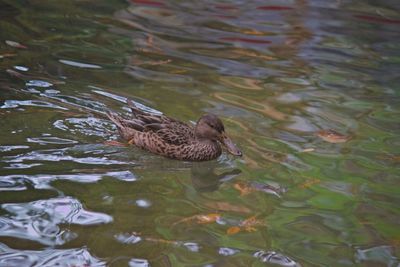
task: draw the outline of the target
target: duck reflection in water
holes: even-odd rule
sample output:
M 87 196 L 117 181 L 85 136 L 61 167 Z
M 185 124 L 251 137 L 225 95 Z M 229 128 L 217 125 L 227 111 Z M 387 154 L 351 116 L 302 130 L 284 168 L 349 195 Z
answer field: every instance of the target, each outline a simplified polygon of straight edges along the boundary
M 221 184 L 234 178 L 241 173 L 240 169 L 235 168 L 231 170 L 220 173 L 216 168 L 221 165 L 215 161 L 210 161 L 208 162 L 196 162 L 192 164 L 191 171 L 191 178 L 193 186 L 198 192 L 211 192 L 217 190 Z

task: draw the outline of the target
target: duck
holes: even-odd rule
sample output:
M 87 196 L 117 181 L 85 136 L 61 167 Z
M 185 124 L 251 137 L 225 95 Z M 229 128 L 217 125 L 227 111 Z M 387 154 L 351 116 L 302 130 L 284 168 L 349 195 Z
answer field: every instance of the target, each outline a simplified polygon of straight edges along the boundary
M 107 112 L 106 114 L 110 121 L 114 123 L 118 130 L 120 136 L 131 145 L 135 146 L 158 155 L 177 160 L 190 161 L 206 161 L 218 158 L 222 153 L 223 146 L 230 154 L 237 156 L 242 156 L 242 152 L 227 135 L 222 121 L 215 114 L 209 113 L 200 117 L 195 125 L 191 125 L 170 117 L 164 115 L 147 112 L 138 108 L 132 100 L 128 99 L 127 103 L 132 113 L 131 118 L 126 118 L 112 112 Z

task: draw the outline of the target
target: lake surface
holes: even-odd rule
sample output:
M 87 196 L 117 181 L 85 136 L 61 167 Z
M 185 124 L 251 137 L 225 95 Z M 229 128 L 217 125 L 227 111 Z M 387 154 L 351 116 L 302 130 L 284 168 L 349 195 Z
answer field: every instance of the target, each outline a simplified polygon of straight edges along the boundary
M 400 2 L 396 0 L 375 1 L 323 0 L 261 1 L 163 1 L 159 0 L 105 1 L 0 1 L 0 266 L 187 266 L 400 266 Z M 218 160 L 200 163 L 180 162 L 154 155 L 133 147 L 118 146 L 116 129 L 103 115 L 109 110 L 129 115 L 126 98 L 133 99 L 143 109 L 194 122 L 204 113 L 211 112 L 221 117 L 230 136 L 245 154 L 241 159 L 224 153 Z

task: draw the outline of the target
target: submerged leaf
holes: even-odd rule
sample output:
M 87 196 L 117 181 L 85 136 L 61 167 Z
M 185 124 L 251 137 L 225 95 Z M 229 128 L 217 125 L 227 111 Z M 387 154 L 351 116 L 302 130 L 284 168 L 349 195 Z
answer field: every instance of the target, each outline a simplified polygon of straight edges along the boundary
M 7 69 L 6 72 L 10 75 L 14 77 L 16 77 L 22 79 L 28 78 L 29 77 L 25 75 L 11 69 Z
M 148 61 L 144 63 L 146 64 L 155 66 L 156 65 L 162 65 L 167 64 L 173 61 L 170 59 L 166 59 L 168 60 L 151 61 Z
M 0 54 L 0 59 L 3 58 L 9 57 L 13 57 L 17 55 L 16 54 L 6 53 L 4 54 Z
M 252 227 L 254 226 L 258 226 L 265 225 L 261 220 L 256 219 L 256 216 L 252 216 L 245 220 L 240 223 L 240 226 L 246 229 L 247 230 L 253 231 L 253 229 L 256 230 Z
M 324 141 L 332 143 L 342 143 L 346 142 L 352 138 L 350 137 L 342 134 L 330 129 L 326 130 L 322 130 L 317 132 L 317 136 L 324 140 Z
M 175 74 L 181 74 L 189 72 L 187 71 L 189 70 L 181 69 L 176 69 L 178 70 L 174 70 L 170 71 L 170 73 Z
M 241 228 L 237 226 L 232 226 L 234 227 L 231 227 L 227 229 L 227 233 L 228 235 L 232 235 L 237 233 L 241 231 Z
M 152 242 L 158 243 L 169 244 L 177 245 L 178 243 L 177 241 L 173 241 L 159 238 L 147 237 L 143 238 L 147 241 Z
M 389 161 L 396 163 L 400 162 L 400 155 L 378 155 L 377 158 L 382 160 Z
M 210 223 L 217 221 L 220 217 L 220 214 L 211 213 L 213 214 L 201 215 L 197 215 L 195 219 L 196 219 L 197 223 L 201 224 L 205 224 Z
M 233 226 L 227 229 L 227 234 L 230 235 L 235 234 L 242 231 L 251 232 L 253 232 L 257 230 L 256 227 L 261 226 L 266 226 L 266 223 L 263 221 L 256 218 L 258 216 L 252 216 L 244 220 L 237 226 Z
M 10 46 L 13 47 L 23 49 L 27 49 L 27 46 L 21 44 L 17 42 L 9 40 L 6 40 L 5 43 Z
M 299 185 L 299 187 L 304 189 L 307 188 L 311 187 L 312 185 L 320 183 L 322 181 L 319 179 L 311 179 L 307 180 L 303 183 Z
M 209 202 L 211 203 L 206 203 L 207 206 L 213 209 L 220 211 L 227 211 L 243 213 L 250 213 L 251 211 L 251 210 L 244 206 L 240 205 L 235 205 L 228 202 Z
M 245 195 L 246 195 L 252 192 L 256 191 L 256 189 L 250 186 L 249 185 L 242 182 L 239 182 L 234 184 L 234 188 L 238 190 L 242 196 Z
M 242 196 L 256 191 L 262 192 L 275 195 L 276 196 L 281 197 L 280 195 L 281 193 L 285 193 L 287 190 L 279 185 L 273 185 L 255 182 L 252 182 L 247 184 L 242 182 L 239 182 L 234 184 L 234 188 L 238 190 Z
M 220 214 L 215 213 L 212 213 L 204 215 L 205 214 L 203 214 L 191 216 L 190 217 L 184 218 L 174 223 L 173 225 L 175 225 L 186 222 L 187 223 L 206 224 L 212 223 L 217 221 L 221 216 Z
M 275 58 L 268 55 L 266 55 L 259 53 L 254 52 L 249 50 L 243 49 L 236 49 L 232 51 L 234 52 L 233 53 L 240 55 L 252 57 L 259 58 L 265 60 L 275 60 Z

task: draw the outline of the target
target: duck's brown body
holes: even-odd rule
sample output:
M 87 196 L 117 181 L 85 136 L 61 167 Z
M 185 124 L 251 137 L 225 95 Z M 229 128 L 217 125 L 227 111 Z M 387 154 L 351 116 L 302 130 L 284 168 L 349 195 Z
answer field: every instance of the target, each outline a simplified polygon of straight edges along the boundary
M 212 160 L 220 156 L 222 151 L 221 142 L 226 145 L 230 152 L 237 155 L 242 155 L 229 138 L 226 137 L 222 123 L 215 115 L 207 114 L 201 118 L 195 127 L 189 125 L 163 115 L 157 115 L 144 112 L 140 110 L 134 105 L 132 101 L 128 101 L 132 111 L 133 117 L 129 119 L 125 119 L 115 114 L 108 114 L 109 119 L 114 122 L 117 127 L 121 137 L 131 144 L 156 154 L 179 160 L 198 161 Z

